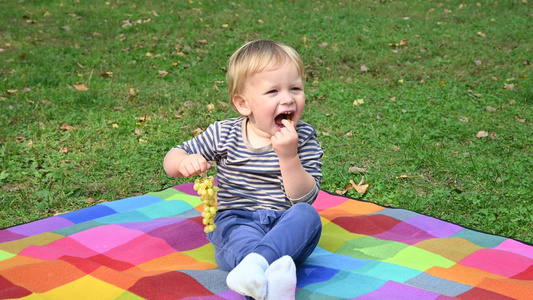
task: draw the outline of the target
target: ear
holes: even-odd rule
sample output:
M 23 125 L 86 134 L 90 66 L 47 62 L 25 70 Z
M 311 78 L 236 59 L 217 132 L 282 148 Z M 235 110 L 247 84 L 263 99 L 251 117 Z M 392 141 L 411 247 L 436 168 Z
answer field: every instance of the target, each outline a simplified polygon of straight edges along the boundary
M 247 101 L 244 97 L 244 96 L 240 94 L 237 94 L 233 96 L 232 101 L 235 107 L 239 113 L 243 116 L 247 117 L 252 114 L 251 113 L 251 109 L 250 109 Z

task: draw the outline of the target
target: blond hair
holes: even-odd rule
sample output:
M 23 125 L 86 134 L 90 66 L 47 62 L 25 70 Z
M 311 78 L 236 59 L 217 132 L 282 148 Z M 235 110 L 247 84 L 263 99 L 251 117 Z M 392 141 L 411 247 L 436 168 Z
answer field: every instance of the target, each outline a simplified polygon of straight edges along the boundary
M 256 40 L 243 45 L 230 57 L 227 70 L 226 79 L 228 86 L 228 92 L 231 105 L 236 110 L 232 100 L 235 95 L 244 92 L 245 82 L 251 76 L 264 70 L 271 65 L 280 65 L 288 61 L 294 63 L 303 82 L 304 69 L 304 65 L 302 60 L 298 54 L 293 48 L 278 42 L 266 40 Z

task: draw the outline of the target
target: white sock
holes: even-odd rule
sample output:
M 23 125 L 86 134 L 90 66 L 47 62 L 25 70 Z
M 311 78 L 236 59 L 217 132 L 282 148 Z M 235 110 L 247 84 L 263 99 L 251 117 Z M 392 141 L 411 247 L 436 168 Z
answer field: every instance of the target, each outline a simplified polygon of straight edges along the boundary
M 265 299 L 267 291 L 267 279 L 265 276 L 265 271 L 268 267 L 268 261 L 262 256 L 255 253 L 249 253 L 228 275 L 226 281 L 229 287 L 234 291 L 242 295 L 254 297 L 254 299 L 261 300 Z
M 296 277 L 296 267 L 293 260 L 290 256 L 283 256 L 271 264 L 265 272 L 268 281 L 267 294 L 266 299 L 269 300 L 279 299 L 288 300 L 295 300 L 295 295 L 297 278 Z

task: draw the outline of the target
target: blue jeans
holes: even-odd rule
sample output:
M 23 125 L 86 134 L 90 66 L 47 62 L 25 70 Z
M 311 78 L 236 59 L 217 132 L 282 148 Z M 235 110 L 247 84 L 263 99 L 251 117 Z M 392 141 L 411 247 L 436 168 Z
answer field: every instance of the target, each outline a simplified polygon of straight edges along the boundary
M 256 253 L 261 255 L 267 260 L 269 264 L 281 257 L 287 255 L 291 256 L 297 265 L 303 263 L 308 256 L 312 253 L 319 241 L 322 229 L 322 224 L 318 212 L 310 205 L 306 203 L 299 203 L 284 211 L 264 210 L 253 211 L 235 210 L 220 211 L 215 218 L 217 229 L 207 235 L 208 240 L 214 245 L 216 262 L 221 269 L 229 271 L 236 267 L 245 256 L 251 253 Z

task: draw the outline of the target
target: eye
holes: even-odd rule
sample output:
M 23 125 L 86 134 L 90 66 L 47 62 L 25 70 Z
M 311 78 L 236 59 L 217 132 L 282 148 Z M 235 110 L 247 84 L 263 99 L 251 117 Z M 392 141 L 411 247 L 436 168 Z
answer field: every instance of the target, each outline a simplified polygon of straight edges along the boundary
M 266 94 L 270 94 L 277 93 L 277 90 L 271 90 L 266 93 Z
M 303 90 L 299 87 L 295 87 L 291 88 L 291 91 L 299 91 Z

